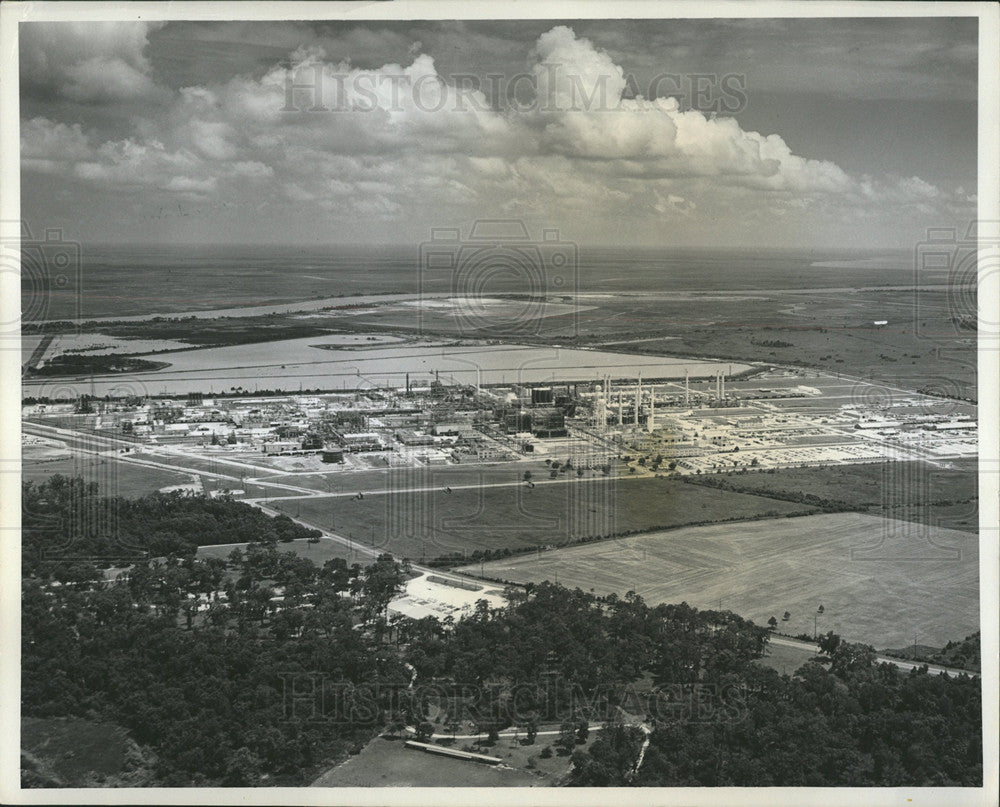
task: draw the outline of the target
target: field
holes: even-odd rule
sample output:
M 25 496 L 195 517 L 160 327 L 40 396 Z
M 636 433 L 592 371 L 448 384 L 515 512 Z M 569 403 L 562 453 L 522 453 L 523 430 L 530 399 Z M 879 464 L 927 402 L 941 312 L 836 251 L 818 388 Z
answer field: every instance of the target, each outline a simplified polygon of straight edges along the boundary
M 133 784 L 142 784 L 142 780 L 124 781 L 129 755 L 129 742 L 125 730 L 113 724 L 74 718 L 39 718 L 25 717 L 21 722 L 22 783 L 36 787 L 79 787 L 100 785 L 109 786 Z M 143 774 L 132 764 L 132 777 Z M 139 762 L 138 756 L 132 762 Z
M 319 463 L 322 473 L 298 473 L 280 477 L 277 469 L 256 475 L 261 479 L 289 484 L 322 492 L 345 493 L 378 493 L 408 487 L 459 487 L 469 485 L 521 482 L 525 471 L 530 472 L 533 482 L 546 485 L 550 471 L 541 458 L 534 460 L 436 466 L 418 465 L 411 467 L 386 467 L 367 470 L 351 470 L 334 464 L 326 465 Z M 279 460 L 306 463 L 314 458 L 308 457 L 283 457 Z M 263 487 L 251 483 L 251 495 L 262 495 Z M 563 462 L 568 454 L 555 452 L 548 457 Z M 599 470 L 586 470 L 585 476 L 590 477 L 602 475 Z M 272 490 L 272 494 L 278 496 L 285 495 Z M 253 459 L 254 463 L 262 463 L 260 459 Z
M 549 781 L 529 771 L 452 759 L 405 748 L 401 740 L 390 740 L 378 736 L 358 754 L 325 773 L 312 783 L 312 787 L 534 787 L 547 786 Z M 491 755 L 504 756 L 496 747 L 483 752 Z M 534 753 L 541 751 L 541 737 Z M 561 760 L 562 767 L 567 764 Z
M 762 658 L 756 661 L 761 665 L 772 668 L 782 675 L 792 675 L 804 664 L 819 654 L 818 648 L 806 649 L 789 645 L 769 643 Z
M 363 500 L 348 497 L 271 500 L 270 505 L 302 520 L 404 558 L 428 560 L 451 553 L 471 554 L 475 550 L 521 549 L 539 546 L 555 546 L 580 538 L 599 537 L 696 523 L 802 513 L 812 510 L 811 506 L 696 486 L 665 479 L 617 479 L 610 477 L 528 485 L 447 490 L 440 486 L 417 492 L 399 491 L 391 495 L 366 495 Z
M 840 503 L 847 507 L 899 519 L 924 523 L 940 527 L 978 532 L 978 480 L 975 460 L 953 461 L 954 468 L 935 468 L 920 462 L 900 462 L 821 467 L 777 469 L 765 472 L 740 473 L 697 480 L 698 484 L 721 484 L 727 489 L 760 495 L 802 500 L 809 496 Z
M 975 319 L 973 292 L 964 310 L 956 308 L 954 290 L 944 285 L 923 285 L 918 289 L 864 288 L 872 281 L 857 278 L 858 286 L 843 282 L 844 288 L 784 289 L 757 289 L 752 295 L 732 292 L 727 299 L 708 294 L 696 298 L 658 299 L 654 293 L 641 298 L 604 300 L 599 311 L 580 313 L 580 330 L 591 344 L 606 344 L 611 341 L 642 340 L 628 345 L 629 349 L 663 355 L 725 356 L 734 359 L 804 365 L 848 374 L 907 389 L 926 389 L 953 397 L 976 398 L 975 332 L 962 329 L 963 320 Z M 634 330 L 626 332 L 612 314 L 626 303 L 634 308 L 628 320 Z M 873 328 L 874 320 L 887 320 L 887 326 Z M 580 301 L 589 303 L 588 295 L 581 295 Z
M 312 544 L 306 539 L 295 540 L 290 542 L 277 544 L 277 551 L 282 552 L 293 552 L 301 557 L 311 560 L 318 566 L 322 566 L 326 561 L 335 558 L 343 558 L 350 564 L 355 562 L 366 565 L 372 562 L 372 557 L 368 554 L 353 550 L 330 538 L 322 538 L 318 543 Z M 199 559 L 214 557 L 227 559 L 235 548 L 245 548 L 247 544 L 227 544 L 225 545 L 203 546 L 199 547 L 196 554 Z
M 696 607 L 729 609 L 760 624 L 789 610 L 789 621 L 779 621 L 780 631 L 792 634 L 834 631 L 851 640 L 868 642 L 878 647 L 897 647 L 913 642 L 915 633 L 921 644 L 939 645 L 966 636 L 978 628 L 978 538 L 970 533 L 929 527 L 857 513 L 835 513 L 796 518 L 684 528 L 574 547 L 483 565 L 486 576 L 518 582 L 550 580 L 602 594 L 634 590 L 650 602 L 688 602 Z M 478 575 L 479 564 L 463 570 Z M 823 615 L 816 615 L 819 604 L 825 606 Z
M 82 477 L 85 482 L 97 482 L 101 495 L 131 498 L 154 493 L 161 488 L 191 482 L 191 474 L 179 473 L 127 463 L 118 462 L 113 459 L 84 454 L 72 458 L 33 462 L 26 460 L 21 467 L 22 480 L 39 483 L 56 474 Z

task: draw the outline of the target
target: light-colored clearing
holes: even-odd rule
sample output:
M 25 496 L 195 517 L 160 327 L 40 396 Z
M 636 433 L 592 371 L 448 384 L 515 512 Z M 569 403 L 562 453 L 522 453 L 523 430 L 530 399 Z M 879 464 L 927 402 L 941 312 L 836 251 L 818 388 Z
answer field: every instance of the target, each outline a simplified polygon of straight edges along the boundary
M 978 590 L 978 538 L 975 534 L 855 513 L 842 513 L 683 528 L 584 545 L 483 564 L 486 576 L 519 582 L 547 580 L 601 594 L 635 591 L 651 603 L 686 601 L 697 608 L 725 608 L 764 625 L 772 615 L 778 618 L 780 631 L 790 634 L 834 631 L 851 640 L 868 642 L 881 649 L 914 643 L 938 645 L 966 636 L 979 628 Z M 480 564 L 464 567 L 469 574 L 479 574 Z M 785 610 L 790 612 L 789 621 L 781 621 Z

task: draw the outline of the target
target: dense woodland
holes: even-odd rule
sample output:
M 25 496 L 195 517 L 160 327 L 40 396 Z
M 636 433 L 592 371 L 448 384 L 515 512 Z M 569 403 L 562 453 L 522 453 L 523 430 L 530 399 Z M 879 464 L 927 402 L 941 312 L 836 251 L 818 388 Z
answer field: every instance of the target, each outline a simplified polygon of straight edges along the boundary
M 473 727 L 493 740 L 499 730 L 515 727 L 543 754 L 552 750 L 536 735 L 541 725 L 562 729 L 553 746 L 572 763 L 567 785 L 970 785 L 982 783 L 979 679 L 903 675 L 890 665 L 877 665 L 872 648 L 827 640 L 825 653 L 788 677 L 755 663 L 765 650 L 769 631 L 727 611 L 698 611 L 684 604 L 650 606 L 633 594 L 603 598 L 547 583 L 507 591 L 507 606 L 491 610 L 484 601 L 461 621 L 388 617 L 387 606 L 407 578 L 407 567 L 385 554 L 367 568 L 335 558 L 321 567 L 280 548 L 283 540 L 310 534 L 287 519 L 271 519 L 249 506 L 228 500 L 162 495 L 108 502 L 77 480 L 57 479 L 25 487 L 22 667 L 22 714 L 34 717 L 74 716 L 122 725 L 145 751 L 149 785 L 301 785 L 381 732 L 399 733 L 408 725 L 421 737 Z M 197 545 L 234 542 L 238 536 L 253 543 L 224 560 L 195 558 Z M 106 580 L 102 568 L 128 555 L 130 570 L 115 581 Z M 98 513 L 114 510 L 116 521 L 74 516 L 79 500 Z M 586 751 L 574 750 L 594 720 L 606 725 Z M 101 533 L 101 524 L 117 524 L 116 541 Z M 59 558 L 60 545 L 72 550 L 72 562 Z M 647 735 L 642 766 L 635 767 Z
M 225 497 L 213 498 L 176 493 L 152 495 L 136 499 L 102 497 L 95 483 L 86 483 L 81 479 L 56 475 L 41 484 L 26 482 L 22 487 L 22 561 L 25 575 L 51 577 L 66 582 L 80 575 L 93 574 L 93 565 L 104 566 L 151 557 L 191 557 L 198 546 L 248 542 L 286 542 L 320 535 L 319 531 L 302 527 L 287 516 L 270 517 L 258 510 Z

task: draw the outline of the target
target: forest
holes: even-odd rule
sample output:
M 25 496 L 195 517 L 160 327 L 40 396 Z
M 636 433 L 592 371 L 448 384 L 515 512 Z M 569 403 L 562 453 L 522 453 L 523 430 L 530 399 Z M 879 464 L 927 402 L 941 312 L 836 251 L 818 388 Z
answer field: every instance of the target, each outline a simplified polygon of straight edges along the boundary
M 155 494 L 135 499 L 102 497 L 96 483 L 87 483 L 78 478 L 55 475 L 39 485 L 28 481 L 22 485 L 22 561 L 24 574 L 52 578 L 66 582 L 80 575 L 93 574 L 93 566 L 103 567 L 149 557 L 191 557 L 199 546 L 249 542 L 286 542 L 320 535 L 319 531 L 298 525 L 287 516 L 270 517 L 258 510 L 225 497 L 188 496 L 181 493 Z
M 728 611 L 697 610 L 685 604 L 650 606 L 634 594 L 604 597 L 547 583 L 506 589 L 506 606 L 492 609 L 484 600 L 463 619 L 408 619 L 389 612 L 389 603 L 412 572 L 388 554 L 365 567 L 334 558 L 321 567 L 280 547 L 304 528 L 225 498 L 156 495 L 134 500 L 106 500 L 78 480 L 60 479 L 26 486 L 22 598 L 22 716 L 107 721 L 122 727 L 143 751 L 144 785 L 300 785 L 382 734 L 481 731 L 487 746 L 500 731 L 515 726 L 532 745 L 541 726 L 561 729 L 556 748 L 567 758 L 567 785 L 895 785 L 973 785 L 982 783 L 981 696 L 978 678 L 900 674 L 894 666 L 876 663 L 873 648 L 826 638 L 816 657 L 792 675 L 782 675 L 757 663 L 766 648 L 770 631 Z M 238 535 L 251 542 L 225 559 L 195 557 L 197 545 L 233 542 Z M 101 536 L 102 521 L 73 515 L 78 500 L 98 514 L 113 510 L 116 540 Z M 587 751 L 573 749 L 592 721 L 605 725 Z M 22 780 L 37 787 L 58 785 L 29 769 Z M 59 559 L 59 546 L 72 548 L 73 561 Z M 124 571 L 110 580 L 109 557 Z

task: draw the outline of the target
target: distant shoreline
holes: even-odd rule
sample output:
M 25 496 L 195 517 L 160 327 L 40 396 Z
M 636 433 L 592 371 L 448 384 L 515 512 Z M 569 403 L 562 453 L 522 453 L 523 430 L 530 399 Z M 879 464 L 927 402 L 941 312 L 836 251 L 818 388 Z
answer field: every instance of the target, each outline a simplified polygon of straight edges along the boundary
M 388 292 L 375 292 L 363 295 L 344 295 L 280 303 L 269 303 L 221 309 L 217 308 L 192 311 L 168 312 L 151 312 L 133 315 L 111 315 L 81 318 L 63 317 L 24 321 L 24 325 L 36 326 L 62 322 L 95 323 L 139 322 L 155 319 L 168 320 L 193 319 L 209 319 L 294 313 L 302 311 L 316 311 L 350 305 L 411 299 L 433 296 L 449 296 L 445 293 L 433 295 L 416 293 Z

